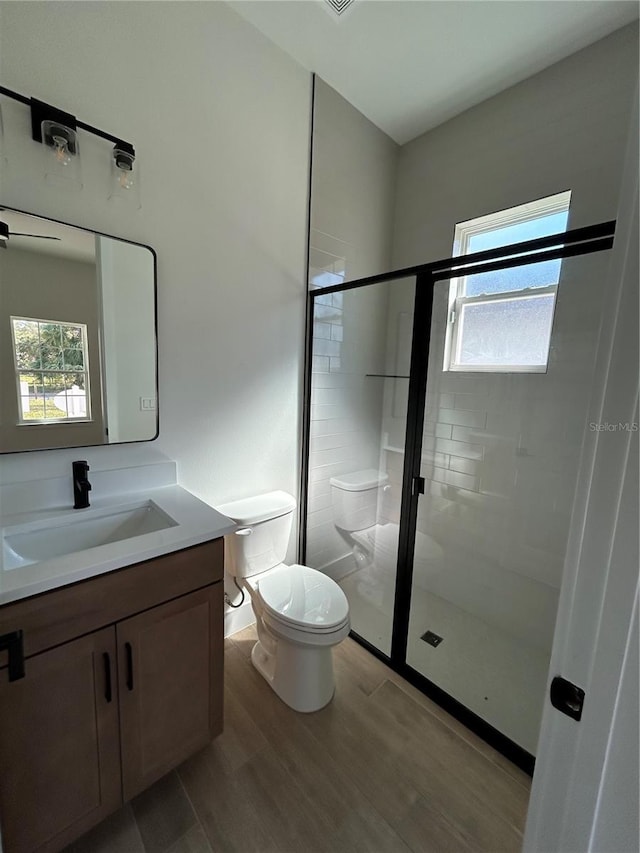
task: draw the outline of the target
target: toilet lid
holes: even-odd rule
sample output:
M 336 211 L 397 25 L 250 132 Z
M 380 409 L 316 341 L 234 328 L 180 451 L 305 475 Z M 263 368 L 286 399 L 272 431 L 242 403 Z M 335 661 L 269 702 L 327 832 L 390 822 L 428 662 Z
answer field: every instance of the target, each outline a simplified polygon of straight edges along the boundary
M 348 617 L 348 603 L 345 595 L 337 583 L 319 571 L 300 565 L 279 567 L 258 580 L 257 588 L 265 607 L 280 620 L 307 631 L 317 630 L 322 631 L 341 626 Z

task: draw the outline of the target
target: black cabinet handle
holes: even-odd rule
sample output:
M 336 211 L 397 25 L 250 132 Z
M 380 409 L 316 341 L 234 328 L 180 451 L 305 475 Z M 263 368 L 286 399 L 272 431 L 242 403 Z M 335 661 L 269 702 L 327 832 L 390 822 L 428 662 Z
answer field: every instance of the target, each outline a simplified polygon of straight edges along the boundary
M 24 678 L 25 674 L 23 639 L 23 630 L 19 630 L 0 636 L 0 651 L 7 650 L 8 654 L 8 681 L 10 682 Z
M 127 670 L 126 681 L 126 685 L 129 691 L 133 691 L 133 661 L 132 648 L 131 643 L 125 643 L 126 662 Z
M 110 656 L 108 652 L 103 653 L 103 658 L 105 674 L 105 699 L 108 704 L 112 701 L 112 690 L 111 669 Z

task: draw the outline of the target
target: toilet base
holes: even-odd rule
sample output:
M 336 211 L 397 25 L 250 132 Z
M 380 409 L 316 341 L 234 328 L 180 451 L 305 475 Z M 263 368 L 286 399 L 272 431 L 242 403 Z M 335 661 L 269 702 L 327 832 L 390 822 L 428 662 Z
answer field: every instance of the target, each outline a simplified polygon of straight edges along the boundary
M 252 663 L 283 702 L 296 711 L 307 713 L 319 710 L 327 705 L 333 697 L 335 689 L 333 672 L 332 647 L 306 647 L 276 638 L 275 652 L 270 653 L 258 639 L 252 650 L 251 656 Z

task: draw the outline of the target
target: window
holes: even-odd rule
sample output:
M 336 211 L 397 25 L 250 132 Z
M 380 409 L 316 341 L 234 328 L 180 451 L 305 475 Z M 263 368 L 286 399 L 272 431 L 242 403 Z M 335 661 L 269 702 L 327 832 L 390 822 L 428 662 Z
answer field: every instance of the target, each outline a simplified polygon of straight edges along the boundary
M 451 280 L 444 369 L 454 371 L 527 372 L 546 372 L 557 287 L 562 260 L 551 260 L 505 270 L 475 274 Z M 571 192 L 566 192 L 456 225 L 453 255 L 459 256 L 559 233 L 566 230 Z
M 11 317 L 18 400 L 19 424 L 67 421 L 81 421 L 90 420 L 90 412 L 87 351 L 87 330 L 84 324 L 62 322 L 18 317 Z

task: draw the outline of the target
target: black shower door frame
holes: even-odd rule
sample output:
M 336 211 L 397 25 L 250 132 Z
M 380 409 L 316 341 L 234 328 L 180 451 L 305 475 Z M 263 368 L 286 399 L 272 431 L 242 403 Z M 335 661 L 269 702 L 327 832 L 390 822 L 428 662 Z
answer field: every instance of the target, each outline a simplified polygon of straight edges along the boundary
M 579 256 L 609 250 L 613 246 L 616 221 L 612 220 L 583 228 L 498 248 L 429 263 L 308 291 L 302 426 L 299 539 L 299 562 L 305 565 L 311 411 L 311 397 L 314 307 L 317 297 L 415 276 L 415 289 L 404 462 L 391 651 L 388 656 L 354 631 L 349 632 L 352 638 L 527 773 L 533 774 L 536 758 L 409 665 L 406 660 L 413 575 L 413 563 L 419 498 L 424 486 L 420 470 L 428 370 L 434 288 L 437 283 L 458 277 L 519 267 L 541 262 Z

